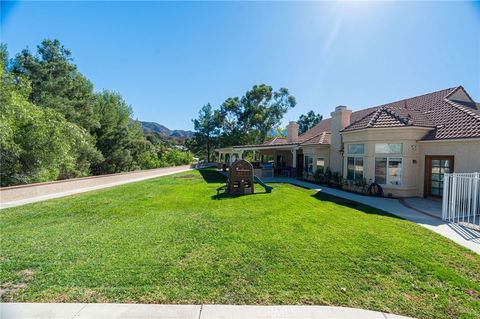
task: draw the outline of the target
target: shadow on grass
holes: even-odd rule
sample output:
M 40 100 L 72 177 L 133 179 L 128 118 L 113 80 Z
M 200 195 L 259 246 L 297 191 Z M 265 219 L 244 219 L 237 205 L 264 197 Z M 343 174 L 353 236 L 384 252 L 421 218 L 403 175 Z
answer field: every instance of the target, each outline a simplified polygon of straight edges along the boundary
M 233 199 L 241 197 L 259 195 L 264 195 L 268 194 L 267 192 L 263 191 L 254 191 L 256 192 L 252 194 L 240 195 L 236 195 L 225 193 L 223 189 L 222 191 L 215 195 L 211 196 L 212 199 L 217 200 L 229 199 Z M 260 187 L 262 186 L 257 186 Z
M 338 205 L 346 207 L 355 209 L 367 214 L 373 214 L 390 217 L 403 220 L 405 219 L 377 208 L 360 203 L 350 200 L 323 193 L 319 191 L 311 196 L 319 201 L 332 202 Z
M 215 169 L 209 168 L 211 169 L 206 168 L 208 169 L 199 169 L 199 171 L 204 180 L 208 183 L 225 183 L 227 179 L 226 177 Z

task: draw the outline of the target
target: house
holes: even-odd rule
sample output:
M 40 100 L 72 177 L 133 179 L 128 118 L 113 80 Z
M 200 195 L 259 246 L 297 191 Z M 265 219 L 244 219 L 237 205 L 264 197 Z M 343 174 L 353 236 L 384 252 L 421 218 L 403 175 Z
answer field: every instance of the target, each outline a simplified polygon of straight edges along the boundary
M 443 172 L 480 172 L 480 104 L 475 103 L 463 87 L 459 86 L 353 112 L 345 106 L 338 106 L 331 114 L 331 118 L 324 119 L 320 123 L 303 134 L 298 135 L 298 126 L 296 122 L 290 122 L 287 127 L 287 138 L 277 137 L 260 145 L 241 145 L 217 150 L 220 160 L 228 164 L 248 152 L 252 153 L 257 164 L 269 162 L 275 165 L 275 175 L 287 175 L 311 179 L 315 171 L 324 172 L 328 167 L 332 172 L 336 172 L 348 180 L 363 180 L 380 184 L 383 188 L 385 194 L 400 197 L 419 196 L 430 197 L 441 196 L 443 187 Z

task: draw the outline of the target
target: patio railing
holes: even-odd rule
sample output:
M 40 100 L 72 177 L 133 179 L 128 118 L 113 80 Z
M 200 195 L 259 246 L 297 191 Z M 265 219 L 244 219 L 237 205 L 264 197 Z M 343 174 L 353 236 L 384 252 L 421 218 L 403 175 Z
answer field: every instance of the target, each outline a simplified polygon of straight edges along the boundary
M 472 226 L 478 230 L 480 227 L 480 173 L 446 173 L 444 176 L 443 201 L 442 210 L 442 220 L 463 224 L 467 226 Z

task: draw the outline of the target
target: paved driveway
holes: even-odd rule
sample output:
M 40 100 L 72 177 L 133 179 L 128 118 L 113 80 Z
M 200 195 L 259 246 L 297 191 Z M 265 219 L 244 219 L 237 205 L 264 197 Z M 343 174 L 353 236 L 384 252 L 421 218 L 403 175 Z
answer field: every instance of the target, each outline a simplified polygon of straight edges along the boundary
M 190 166 L 186 165 L 184 166 L 170 167 L 148 170 L 136 171 L 124 173 L 95 176 L 90 177 L 66 180 L 9 187 L 0 189 L 0 209 L 5 208 L 18 206 L 26 204 L 70 195 L 83 192 L 115 186 L 144 180 L 190 170 Z

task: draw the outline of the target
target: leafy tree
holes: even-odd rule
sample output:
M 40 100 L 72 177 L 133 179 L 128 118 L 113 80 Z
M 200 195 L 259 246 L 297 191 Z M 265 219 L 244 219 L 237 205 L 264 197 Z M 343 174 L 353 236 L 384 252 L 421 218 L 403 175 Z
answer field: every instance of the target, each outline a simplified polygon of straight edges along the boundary
M 62 114 L 52 109 L 38 107 L 28 100 L 31 90 L 29 81 L 21 76 L 14 76 L 5 68 L 6 50 L 3 46 L 1 50 L 0 87 L 0 157 L 1 173 L 0 178 L 2 186 L 27 183 L 47 181 L 60 178 L 68 178 L 88 175 L 90 171 L 90 164 L 101 160 L 101 154 L 95 149 L 92 137 L 82 128 L 65 120 Z
M 193 162 L 193 155 L 189 152 L 182 151 L 177 149 L 172 149 L 167 153 L 166 158 L 166 160 L 169 165 L 177 166 L 180 165 L 184 165 L 189 164 Z
M 104 157 L 104 161 L 94 167 L 95 174 L 110 173 L 114 173 L 132 170 L 136 168 L 135 160 L 133 155 L 135 146 L 134 143 L 138 141 L 141 134 L 140 128 L 132 122 L 131 118 L 132 112 L 131 108 L 118 93 L 105 90 L 96 95 L 95 113 L 99 116 L 100 126 L 93 131 L 97 141 L 96 145 Z
M 318 114 L 317 114 L 312 110 L 305 114 L 300 115 L 299 119 L 297 122 L 299 126 L 299 134 L 303 134 L 304 133 L 308 130 L 316 125 L 323 119 L 322 115 Z
M 219 131 L 217 119 L 210 103 L 203 106 L 199 112 L 197 119 L 192 120 L 195 130 L 194 137 L 192 141 L 192 145 L 203 145 L 206 149 L 206 156 L 207 162 L 210 162 L 211 149 L 215 142 L 219 133 Z
M 37 55 L 32 54 L 27 48 L 14 58 L 12 70 L 14 74 L 26 77 L 30 80 L 32 88 L 29 97 L 30 102 L 38 106 L 51 108 L 63 114 L 68 121 L 75 123 L 90 131 L 98 126 L 98 119 L 94 113 L 94 100 L 93 85 L 80 73 L 72 62 L 71 52 L 64 47 L 58 40 L 44 40 L 37 48 Z
M 296 105 L 296 101 L 286 88 L 282 88 L 277 91 L 273 91 L 272 87 L 264 84 L 253 86 L 251 90 L 247 91 L 243 97 L 239 98 L 237 97 L 229 98 L 222 104 L 217 116 L 218 120 L 222 125 L 221 145 L 248 144 L 256 144 L 264 141 L 271 130 L 279 125 L 285 113 Z

